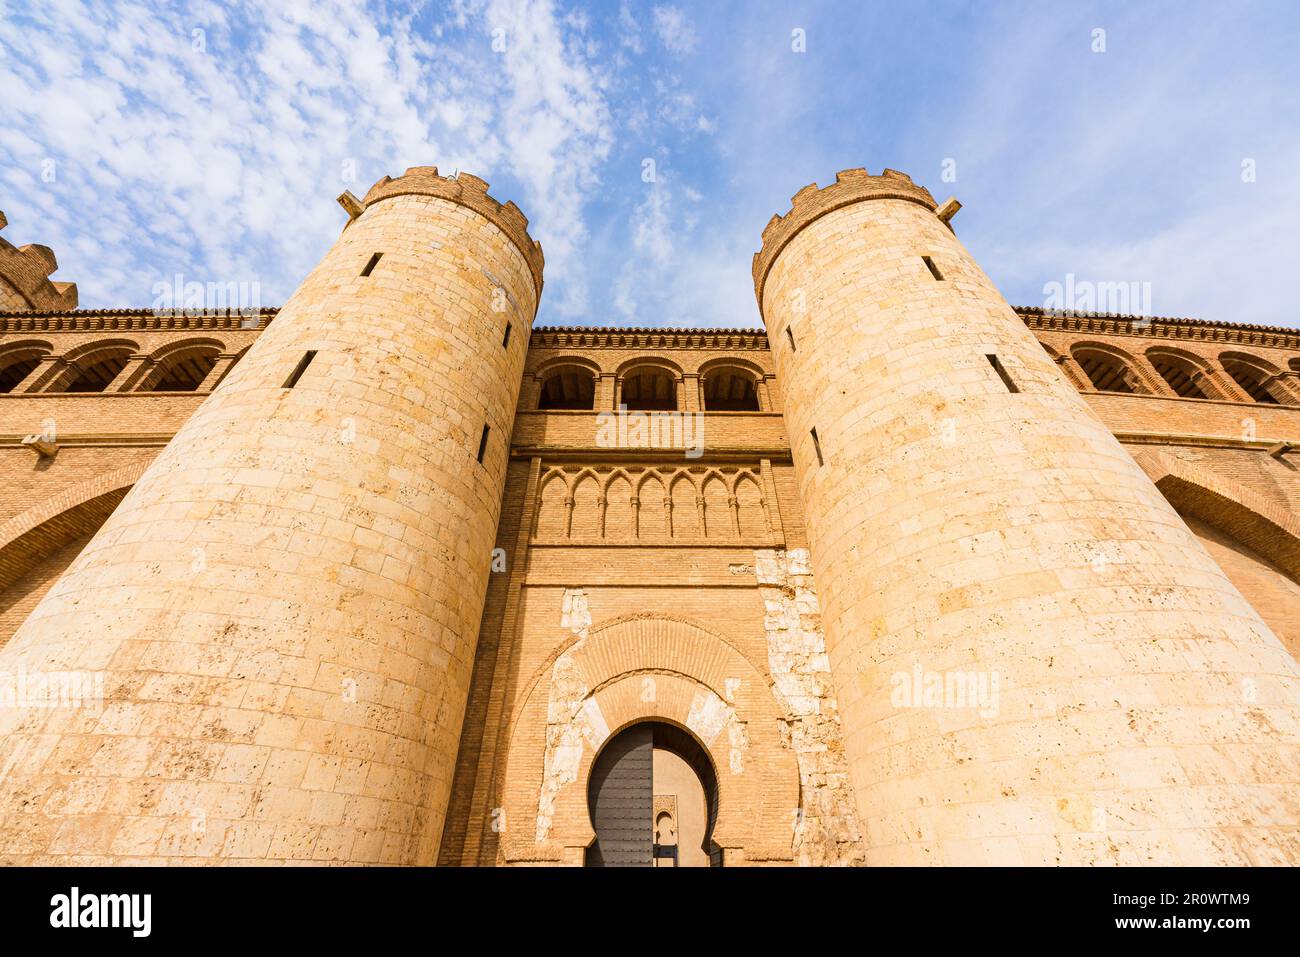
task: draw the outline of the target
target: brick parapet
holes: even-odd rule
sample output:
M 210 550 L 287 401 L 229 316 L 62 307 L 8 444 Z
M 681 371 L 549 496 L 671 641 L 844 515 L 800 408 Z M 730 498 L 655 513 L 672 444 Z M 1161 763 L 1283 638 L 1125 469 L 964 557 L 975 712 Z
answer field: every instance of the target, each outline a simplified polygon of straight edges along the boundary
M 835 183 L 821 189 L 815 182 L 804 187 L 791 198 L 792 208 L 785 216 L 773 216 L 763 230 L 761 249 L 754 255 L 752 271 L 759 308 L 763 311 L 763 287 L 768 273 L 780 253 L 803 229 L 823 216 L 850 205 L 867 200 L 894 199 L 915 203 L 933 211 L 938 207 L 928 189 L 915 185 L 908 175 L 888 168 L 879 176 L 872 176 L 863 167 L 838 171 Z
M 395 178 L 384 176 L 371 187 L 362 201 L 366 208 L 391 197 L 406 195 L 427 195 L 450 201 L 474 211 L 496 225 L 514 244 L 526 261 L 533 278 L 536 295 L 540 298 L 543 282 L 544 255 L 541 245 L 529 235 L 527 218 L 512 200 L 503 205 L 488 193 L 489 183 L 464 171 L 452 177 L 439 176 L 437 167 L 409 167 L 402 176 Z
M 79 297 L 74 283 L 54 282 L 49 278 L 58 268 L 56 256 L 49 247 L 33 243 L 18 247 L 0 237 L 0 307 L 37 310 L 75 308 Z M 8 224 L 4 214 L 0 211 L 0 230 Z

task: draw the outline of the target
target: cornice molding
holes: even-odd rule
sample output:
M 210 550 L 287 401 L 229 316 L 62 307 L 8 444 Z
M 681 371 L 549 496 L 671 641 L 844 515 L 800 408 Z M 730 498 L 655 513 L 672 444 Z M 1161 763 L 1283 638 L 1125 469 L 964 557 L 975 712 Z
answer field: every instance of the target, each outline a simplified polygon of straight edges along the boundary
M 256 315 L 244 315 L 237 311 L 205 313 L 163 312 L 150 309 L 80 309 L 37 313 L 29 312 L 0 312 L 0 333 L 150 331 L 220 331 L 237 330 L 257 332 L 263 330 L 279 311 L 279 306 L 258 309 Z M 244 325 L 255 320 L 256 325 Z
M 1224 343 L 1293 350 L 1300 350 L 1300 329 L 1271 326 L 1214 322 L 1189 318 L 1161 317 L 1139 317 L 1092 313 L 1060 313 L 1036 307 L 1013 307 L 1029 328 L 1035 331 L 1051 331 L 1071 334 L 1124 335 L 1150 339 Z
M 648 349 L 692 349 L 766 351 L 769 347 L 766 332 L 754 329 L 699 329 L 592 327 L 540 327 L 531 332 L 531 347 L 542 349 L 620 348 L 643 350 Z
M 175 432 L 105 433 L 60 433 L 56 436 L 59 448 L 73 447 L 165 447 L 174 436 Z M 0 434 L 0 447 L 23 447 L 23 434 Z
M 1300 351 L 1300 329 L 1265 325 L 1226 323 L 1179 317 L 1139 317 L 1097 313 L 1059 313 L 1038 307 L 1013 306 L 1014 310 L 1031 330 L 1076 335 L 1134 336 L 1146 339 L 1220 343 Z M 0 311 L 0 333 L 169 331 L 184 332 L 235 330 L 261 332 L 279 311 L 279 306 L 259 309 L 256 328 L 243 325 L 250 318 L 236 312 L 168 314 L 149 309 L 79 309 L 36 312 Z M 604 348 L 663 349 L 765 350 L 770 348 L 765 330 L 750 328 L 666 328 L 598 326 L 540 326 L 531 331 L 531 346 L 543 349 Z

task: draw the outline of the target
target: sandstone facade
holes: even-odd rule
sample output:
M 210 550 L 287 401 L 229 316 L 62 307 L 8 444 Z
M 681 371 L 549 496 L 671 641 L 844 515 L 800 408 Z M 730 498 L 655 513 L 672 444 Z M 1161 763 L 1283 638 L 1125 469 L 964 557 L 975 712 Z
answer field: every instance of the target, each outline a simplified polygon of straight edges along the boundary
M 494 202 L 481 181 L 418 168 L 345 202 L 351 217 L 339 241 L 284 307 L 247 316 L 88 309 L 7 293 L 0 327 L 0 670 L 6 677 L 79 674 L 100 690 L 80 707 L 0 706 L 0 860 L 14 862 L 583 864 L 593 847 L 592 769 L 611 741 L 648 721 L 680 729 L 705 757 L 710 859 L 721 864 L 1294 863 L 1300 859 L 1300 468 L 1300 331 L 1253 326 L 1048 312 L 1008 307 L 921 190 L 901 174 L 846 171 L 834 187 L 804 189 L 765 233 L 755 272 L 767 331 L 531 327 L 542 284 L 542 259 L 517 208 Z M 0 261 L 7 290 L 39 289 L 27 255 Z M 973 701 L 925 700 L 934 677 L 973 681 Z M 655 794 L 656 817 L 678 804 Z

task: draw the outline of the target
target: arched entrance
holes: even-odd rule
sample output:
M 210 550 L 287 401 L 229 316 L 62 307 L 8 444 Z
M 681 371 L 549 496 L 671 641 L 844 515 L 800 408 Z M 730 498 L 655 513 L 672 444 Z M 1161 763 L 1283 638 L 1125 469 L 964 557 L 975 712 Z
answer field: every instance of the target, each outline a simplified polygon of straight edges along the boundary
M 607 742 L 592 765 L 588 786 L 588 806 L 596 838 L 586 851 L 585 866 L 702 867 L 721 865 L 721 851 L 711 840 L 717 817 L 717 778 L 706 749 L 687 731 L 662 721 L 641 721 L 626 728 Z

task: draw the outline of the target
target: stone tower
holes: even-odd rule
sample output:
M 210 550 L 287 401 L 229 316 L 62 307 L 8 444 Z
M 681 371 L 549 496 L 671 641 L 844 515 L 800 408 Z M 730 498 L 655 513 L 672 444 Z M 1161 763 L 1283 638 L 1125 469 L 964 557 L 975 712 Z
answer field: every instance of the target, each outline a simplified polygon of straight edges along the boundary
M 0 654 L 0 672 L 102 674 L 104 707 L 0 708 L 5 767 L 0 768 L 0 861 L 21 863 L 169 861 L 292 861 L 432 863 L 437 855 L 491 561 L 518 388 L 542 282 L 542 255 L 517 207 L 497 203 L 474 176 L 440 177 L 435 168 L 413 168 L 397 179 L 383 178 L 364 198 L 340 197 L 351 218 L 340 238 L 218 389 L 200 406 Z
M 1300 863 L 1300 674 L 1294 661 L 1120 444 L 1068 383 L 946 224 L 956 202 L 938 209 L 930 194 L 901 173 L 846 170 L 828 187 L 806 186 L 793 197 L 791 213 L 768 222 L 752 273 L 776 364 L 845 733 L 851 775 L 872 864 Z

